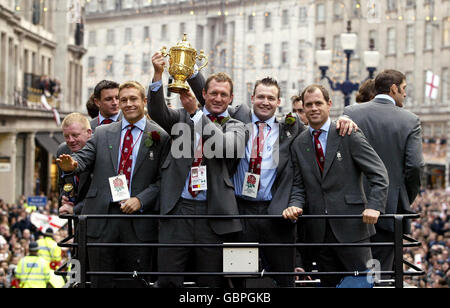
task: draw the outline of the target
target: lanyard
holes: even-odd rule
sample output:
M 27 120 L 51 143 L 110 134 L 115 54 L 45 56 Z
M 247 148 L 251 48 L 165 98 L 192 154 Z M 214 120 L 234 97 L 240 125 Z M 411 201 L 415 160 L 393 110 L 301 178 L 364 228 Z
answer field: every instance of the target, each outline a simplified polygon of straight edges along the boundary
M 144 131 L 141 131 L 137 139 L 134 144 L 133 144 L 129 153 L 127 154 L 126 159 L 120 161 L 122 161 L 122 165 L 119 169 L 119 174 L 123 174 L 123 169 L 126 164 L 128 161 L 133 152 L 134 148 L 142 136 L 143 132 Z M 122 144 L 120 148 L 121 158 L 123 158 L 122 148 L 123 146 L 123 141 Z M 126 133 L 124 136 L 124 140 L 125 138 Z M 120 172 L 121 170 L 122 172 L 122 173 Z

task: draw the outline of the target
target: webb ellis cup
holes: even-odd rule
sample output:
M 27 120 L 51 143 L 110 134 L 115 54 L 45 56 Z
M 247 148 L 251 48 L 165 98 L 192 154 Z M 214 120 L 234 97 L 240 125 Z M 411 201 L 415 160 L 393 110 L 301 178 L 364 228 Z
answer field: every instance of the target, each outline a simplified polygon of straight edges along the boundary
M 183 40 L 173 47 L 168 52 L 166 47 L 161 48 L 161 52 L 164 57 L 169 56 L 169 74 L 174 78 L 174 82 L 168 86 L 169 91 L 176 93 L 180 93 L 189 89 L 189 87 L 185 81 L 193 75 L 195 65 L 197 60 L 205 60 L 205 62 L 199 69 L 199 71 L 208 65 L 208 59 L 202 49 L 198 55 L 196 48 L 191 47 L 190 43 L 186 40 L 188 35 L 184 34 Z

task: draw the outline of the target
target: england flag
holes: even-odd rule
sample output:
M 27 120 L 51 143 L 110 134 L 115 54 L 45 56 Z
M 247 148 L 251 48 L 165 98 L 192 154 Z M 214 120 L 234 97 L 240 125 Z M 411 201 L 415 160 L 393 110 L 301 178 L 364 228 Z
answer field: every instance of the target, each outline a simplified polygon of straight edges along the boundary
M 440 79 L 438 75 L 436 75 L 431 71 L 427 71 L 426 74 L 425 96 L 434 100 L 437 98 L 438 94 L 439 85 Z

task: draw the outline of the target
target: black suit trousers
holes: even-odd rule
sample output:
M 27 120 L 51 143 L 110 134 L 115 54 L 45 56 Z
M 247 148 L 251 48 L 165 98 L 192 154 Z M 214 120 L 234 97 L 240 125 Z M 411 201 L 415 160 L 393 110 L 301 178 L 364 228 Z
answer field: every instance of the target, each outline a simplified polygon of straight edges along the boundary
M 259 219 L 246 219 L 242 221 L 243 226 L 243 230 L 239 235 L 239 242 L 246 242 L 295 244 L 296 226 L 290 221 L 280 218 L 279 220 Z M 262 261 L 262 266 L 266 271 L 275 272 L 293 272 L 295 268 L 295 247 L 277 247 L 275 248 L 265 248 L 259 249 Z M 239 215 L 268 215 L 268 209 L 270 202 L 249 201 L 238 197 Z M 274 276 L 276 286 L 283 287 L 294 287 L 294 276 Z
M 156 260 L 155 248 L 115 247 L 94 247 L 88 249 L 88 254 L 90 267 L 90 271 L 137 272 L 149 272 L 154 270 L 153 265 Z M 99 238 L 92 238 L 88 237 L 88 243 L 144 243 L 136 235 L 133 225 L 132 220 L 116 219 L 109 219 L 104 230 Z M 97 288 L 113 288 L 117 287 L 124 288 L 133 288 L 146 287 L 146 283 L 150 278 L 149 277 L 133 278 L 131 274 L 129 277 L 99 276 L 95 276 L 91 277 L 92 287 Z M 110 204 L 109 214 L 114 215 L 124 215 L 121 211 L 118 203 Z M 95 220 L 90 220 L 87 224 L 91 223 L 95 224 Z

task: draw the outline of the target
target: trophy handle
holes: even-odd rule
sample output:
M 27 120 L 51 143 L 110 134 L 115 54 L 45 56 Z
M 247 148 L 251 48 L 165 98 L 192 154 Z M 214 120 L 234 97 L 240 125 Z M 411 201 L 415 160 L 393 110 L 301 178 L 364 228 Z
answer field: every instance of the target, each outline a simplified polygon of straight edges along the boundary
M 199 56 L 198 54 L 197 58 L 200 62 L 200 60 L 205 60 L 205 63 L 197 70 L 200 71 L 208 65 L 209 61 L 208 62 L 208 58 L 205 54 L 203 50 L 201 50 Z
M 169 55 L 167 51 L 167 47 L 164 46 L 163 48 L 162 46 L 161 53 L 163 57 L 167 57 Z

